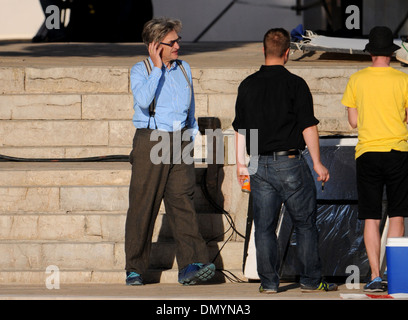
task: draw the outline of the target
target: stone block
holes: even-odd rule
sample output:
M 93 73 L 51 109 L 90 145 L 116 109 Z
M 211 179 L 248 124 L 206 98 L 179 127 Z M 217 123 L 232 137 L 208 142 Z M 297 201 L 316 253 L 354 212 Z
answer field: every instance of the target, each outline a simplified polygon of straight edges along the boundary
M 2 214 L 0 217 L 0 240 L 14 240 L 33 239 L 37 239 L 38 235 L 38 221 L 39 217 L 36 215 L 10 215 Z
M 110 185 L 125 186 L 129 185 L 131 171 L 131 167 L 129 163 L 115 162 L 57 162 L 35 162 L 31 163 L 17 162 L 0 162 L 0 186 L 9 187 L 30 187 L 45 186 L 50 187 L 73 186 L 103 186 Z
M 127 156 L 130 154 L 132 148 L 131 143 L 127 146 L 108 146 L 106 147 L 102 146 L 86 147 L 88 146 L 80 147 L 69 147 L 65 148 L 65 154 L 64 154 L 66 158 L 84 158 L 96 156 L 116 155 L 120 155 Z
M 120 146 L 127 147 L 131 148 L 135 132 L 135 128 L 131 119 L 120 121 L 109 121 L 109 146 L 117 147 Z
M 222 249 L 222 254 L 217 256 L 215 261 L 215 265 L 219 268 L 229 270 L 234 269 L 238 269 L 242 268 L 244 248 L 244 242 L 230 241 L 226 243 L 220 242 L 214 242 L 210 243 L 209 249 L 210 255 L 210 260 L 213 260 L 223 245 L 225 246 Z
M 236 94 L 239 84 L 249 75 L 256 71 L 255 69 L 213 69 L 210 68 L 206 69 L 201 69 L 193 70 L 193 76 L 195 93 L 201 94 L 205 93 L 210 94 Z
M 298 75 L 304 79 L 308 85 L 312 93 L 321 93 L 338 94 L 342 94 L 345 89 L 350 76 L 350 75 L 359 70 L 356 68 L 328 68 L 324 67 L 310 68 L 298 68 L 293 67 L 287 69 L 297 75 Z
M 209 100 L 208 112 L 208 116 L 215 117 L 219 118 L 221 122 L 221 126 L 223 130 L 230 128 L 235 117 L 235 106 L 237 94 L 211 94 L 207 96 Z
M 132 95 L 128 94 L 101 94 L 97 95 L 82 95 L 82 119 L 90 119 L 99 120 L 103 119 L 114 120 L 126 120 L 131 121 L 134 112 L 133 109 L 133 99 Z
M 23 68 L 3 67 L 5 68 L 0 68 L 0 94 L 20 93 L 24 93 L 24 81 L 25 73 Z
M 24 119 L 28 120 L 69 119 L 81 119 L 81 95 L 0 95 L 0 119 L 11 120 L 15 120 Z
M 41 215 L 38 219 L 38 233 L 37 231 L 38 240 L 47 240 L 70 241 L 77 241 L 84 238 L 84 232 L 86 227 L 85 220 L 84 216 L 80 215 L 73 215 L 68 214 L 64 215 Z
M 114 266 L 114 243 L 86 243 L 54 242 L 46 242 L 41 244 L 42 256 L 41 266 L 45 268 L 50 265 L 55 265 L 61 270 L 111 270 Z
M 66 153 L 66 149 L 63 147 L 46 147 L 48 146 L 40 147 L 19 147 L 17 144 L 16 146 L 4 147 L 0 146 L 0 154 L 11 157 L 22 158 L 32 159 L 45 158 L 50 158 L 55 159 L 69 157 Z
M 10 270 L 4 270 L 4 269 L 0 271 L 0 283 L 3 284 L 13 284 L 11 285 L 22 284 L 26 285 L 33 284 L 38 284 L 45 285 L 46 277 L 50 276 L 44 272 L 46 271 L 26 271 L 18 270 L 20 271 Z
M 314 95 L 313 93 L 314 110 L 316 118 L 320 119 L 325 118 L 327 119 L 331 118 L 336 119 L 340 119 L 345 118 L 347 121 L 347 113 L 344 106 L 341 104 L 342 94 L 319 94 L 315 93 Z
M 21 147 L 34 146 L 89 146 L 108 145 L 108 122 L 104 121 L 77 121 L 73 120 L 59 121 L 5 121 L 0 121 L 0 146 L 17 146 Z
M 75 215 L 57 215 L 22 214 L 18 215 L 0 215 L 0 239 L 15 240 L 64 240 L 79 239 L 83 238 L 84 234 L 85 221 L 83 216 Z
M 37 269 L 42 266 L 42 247 L 40 243 L 36 242 L 21 242 L 17 241 L 15 242 L 11 242 L 3 243 L 0 247 L 0 255 L 3 259 L 0 259 L 0 270 L 26 270 Z M 45 266 L 44 269 L 45 272 Z
M 204 239 L 208 240 L 211 239 L 213 240 L 216 239 L 220 241 L 228 238 L 230 234 L 230 226 L 226 217 L 221 213 L 207 213 L 205 214 L 197 214 L 198 223 L 200 232 Z M 152 241 L 154 242 L 173 241 L 173 236 L 167 215 L 163 213 L 159 214 L 156 220 L 153 232 Z
M 335 133 L 335 132 L 353 134 L 357 134 L 357 129 L 351 129 L 351 128 L 347 120 L 347 118 L 338 119 L 334 119 L 334 118 L 329 119 L 321 118 L 318 126 L 319 134 L 323 135 L 327 135 Z
M 128 207 L 128 198 L 129 186 L 123 187 L 117 186 L 119 187 L 62 187 L 60 193 L 61 209 L 65 211 L 127 211 Z
M 32 93 L 128 93 L 129 89 L 129 71 L 127 68 L 101 67 L 69 67 L 61 68 L 55 67 L 53 68 L 27 68 L 26 72 L 25 87 L 27 92 Z
M 36 240 L 53 240 L 74 242 L 95 241 L 101 241 L 108 242 L 115 241 L 124 242 L 124 236 L 126 213 L 108 214 L 104 213 L 98 214 L 74 214 L 70 213 L 60 214 L 36 214 L 6 214 L 0 215 L 0 240 L 17 240 L 21 241 Z
M 110 270 L 115 267 L 114 260 L 114 243 L 82 242 L 77 243 L 53 241 L 11 241 L 0 246 L 0 253 L 3 258 L 0 261 L 0 270 L 30 270 L 37 271 L 41 270 L 45 271 L 48 266 L 55 265 L 61 270 L 78 270 L 82 271 L 93 270 Z
M 54 212 L 59 210 L 59 188 L 36 187 L 18 188 L 10 187 L 12 188 L 5 187 L 0 189 L 0 212 Z
M 98 214 L 88 215 L 85 216 L 85 235 L 88 237 L 92 237 L 101 241 L 124 242 L 125 224 L 126 217 L 126 213 L 121 214 L 104 214 L 96 215 Z
M 197 120 L 198 118 L 199 117 L 204 117 L 208 116 L 208 96 L 205 94 L 195 94 L 195 116 Z

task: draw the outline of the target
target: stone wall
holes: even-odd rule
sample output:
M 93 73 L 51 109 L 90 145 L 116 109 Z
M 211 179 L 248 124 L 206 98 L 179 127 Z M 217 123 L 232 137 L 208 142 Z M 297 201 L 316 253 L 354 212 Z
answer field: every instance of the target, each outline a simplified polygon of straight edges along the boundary
M 133 105 L 129 82 L 129 69 L 113 67 L 29 68 L 9 68 L 0 68 L 0 154 L 21 157 L 81 157 L 111 154 L 129 154 L 134 130 L 131 120 L 133 113 Z M 358 70 L 356 67 L 323 68 L 291 67 L 290 71 L 303 77 L 307 82 L 313 94 L 316 117 L 320 120 L 319 129 L 322 134 L 352 134 L 347 122 L 346 112 L 340 101 L 348 79 L 351 74 Z M 196 106 L 196 117 L 219 117 L 223 130 L 231 129 L 238 86 L 243 79 L 255 71 L 255 69 L 193 69 Z

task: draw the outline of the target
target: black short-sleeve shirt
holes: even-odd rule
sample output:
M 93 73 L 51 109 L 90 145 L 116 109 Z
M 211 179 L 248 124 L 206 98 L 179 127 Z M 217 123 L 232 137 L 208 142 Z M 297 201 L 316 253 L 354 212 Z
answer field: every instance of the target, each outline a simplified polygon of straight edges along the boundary
M 318 124 L 319 122 L 314 116 L 313 103 L 313 99 L 309 88 L 305 81 L 300 77 L 291 73 L 283 66 L 277 65 L 269 66 L 263 65 L 260 70 L 244 79 L 238 89 L 238 93 L 235 110 L 236 111 L 235 118 L 232 124 L 235 131 L 246 134 L 246 139 L 247 151 L 250 155 L 259 154 L 269 154 L 276 151 L 284 151 L 292 149 L 304 150 L 305 144 L 302 133 L 305 128 Z M 253 147 L 251 151 L 249 129 L 258 129 L 258 152 Z M 240 131 L 245 128 L 244 132 Z

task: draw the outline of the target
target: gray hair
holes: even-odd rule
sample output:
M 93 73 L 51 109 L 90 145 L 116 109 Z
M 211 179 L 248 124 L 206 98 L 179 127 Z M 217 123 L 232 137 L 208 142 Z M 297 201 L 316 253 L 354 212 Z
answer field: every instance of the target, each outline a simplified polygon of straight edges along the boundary
M 143 42 L 147 45 L 153 42 L 161 42 L 165 37 L 168 33 L 174 30 L 178 34 L 182 28 L 182 24 L 180 20 L 169 18 L 163 17 L 161 18 L 154 18 L 146 23 L 143 29 L 142 36 Z

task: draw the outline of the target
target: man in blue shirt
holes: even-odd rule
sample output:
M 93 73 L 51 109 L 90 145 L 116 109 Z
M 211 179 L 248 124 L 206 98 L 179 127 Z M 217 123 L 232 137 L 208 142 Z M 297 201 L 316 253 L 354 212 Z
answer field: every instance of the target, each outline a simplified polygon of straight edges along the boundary
M 134 111 L 133 122 L 136 128 L 130 160 L 132 164 L 132 173 L 129 191 L 129 206 L 125 227 L 126 285 L 143 285 L 142 275 L 148 269 L 153 229 L 162 200 L 164 200 L 166 213 L 176 245 L 176 256 L 179 269 L 178 282 L 185 285 L 208 280 L 214 276 L 215 270 L 214 264 L 208 262 L 208 253 L 206 245 L 199 231 L 194 202 L 195 174 L 191 154 L 193 137 L 199 129 L 194 115 L 195 109 L 191 70 L 187 63 L 178 59 L 181 24 L 179 20 L 165 18 L 151 19 L 145 25 L 141 36 L 148 48 L 149 58 L 136 64 L 131 70 L 130 80 L 134 99 Z

